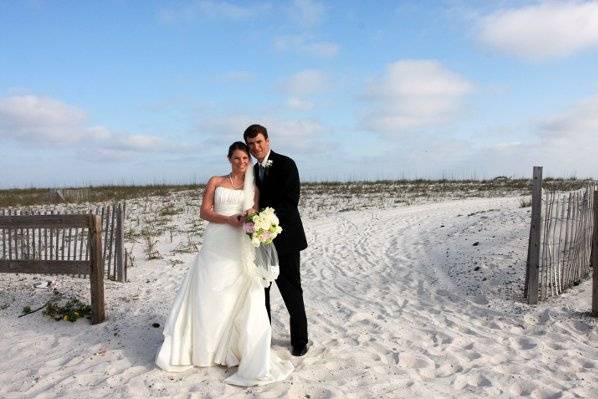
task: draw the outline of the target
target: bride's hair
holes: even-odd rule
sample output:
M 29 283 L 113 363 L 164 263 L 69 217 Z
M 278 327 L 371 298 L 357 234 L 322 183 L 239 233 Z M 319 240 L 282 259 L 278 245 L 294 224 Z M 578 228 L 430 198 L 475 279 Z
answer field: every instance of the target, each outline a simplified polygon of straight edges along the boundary
M 238 141 L 236 142 L 235 142 L 229 146 L 228 155 L 229 160 L 235 150 L 241 150 L 245 152 L 251 158 L 248 146 L 245 143 Z

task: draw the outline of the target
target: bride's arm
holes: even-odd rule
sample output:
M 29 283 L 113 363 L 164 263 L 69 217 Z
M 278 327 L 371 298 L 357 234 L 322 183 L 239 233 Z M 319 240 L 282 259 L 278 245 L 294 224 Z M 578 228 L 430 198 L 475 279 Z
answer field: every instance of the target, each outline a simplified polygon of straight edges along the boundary
M 213 211 L 214 201 L 214 194 L 217 186 L 221 179 L 220 177 L 214 176 L 208 182 L 204 191 L 200 212 L 200 216 L 202 219 L 212 223 L 229 224 L 235 226 L 240 226 L 242 222 L 237 215 L 226 216 L 217 213 Z

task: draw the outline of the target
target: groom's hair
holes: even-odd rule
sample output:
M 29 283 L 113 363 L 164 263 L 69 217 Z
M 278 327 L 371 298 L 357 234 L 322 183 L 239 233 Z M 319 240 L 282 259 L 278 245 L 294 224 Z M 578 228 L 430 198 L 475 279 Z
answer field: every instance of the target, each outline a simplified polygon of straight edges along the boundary
M 259 134 L 261 133 L 263 135 L 266 140 L 268 137 L 267 129 L 265 127 L 258 124 L 251 124 L 245 131 L 243 135 L 244 140 L 246 143 L 248 138 L 254 138 Z

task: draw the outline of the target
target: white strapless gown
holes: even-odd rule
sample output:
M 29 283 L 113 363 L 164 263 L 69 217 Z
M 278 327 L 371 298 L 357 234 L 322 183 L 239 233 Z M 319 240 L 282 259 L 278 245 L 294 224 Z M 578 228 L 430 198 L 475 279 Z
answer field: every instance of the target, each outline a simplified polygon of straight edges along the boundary
M 203 367 L 216 365 L 239 366 L 234 374 L 225 379 L 226 383 L 242 386 L 262 385 L 285 379 L 293 371 L 293 365 L 288 361 L 283 361 L 271 351 L 271 329 L 265 305 L 264 289 L 259 283 L 248 278 L 242 270 L 241 259 L 241 240 L 245 238 L 241 229 L 224 224 L 209 223 L 205 231 L 203 244 L 178 292 L 163 332 L 164 341 L 156 357 L 156 364 L 165 371 L 174 372 L 184 371 L 195 366 Z M 243 191 L 219 187 L 215 190 L 214 209 L 218 214 L 231 215 L 242 212 Z

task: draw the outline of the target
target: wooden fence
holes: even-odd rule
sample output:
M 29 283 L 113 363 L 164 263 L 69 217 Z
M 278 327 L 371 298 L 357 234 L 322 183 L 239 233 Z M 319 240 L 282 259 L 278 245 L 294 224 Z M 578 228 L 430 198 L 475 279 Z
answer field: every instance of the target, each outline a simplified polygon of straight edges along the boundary
M 591 258 L 591 262 L 593 269 L 592 299 L 592 316 L 598 317 L 598 191 L 594 191 L 593 195 L 594 201 L 594 209 L 593 214 L 594 226 L 592 242 Z
M 49 229 L 21 228 L 13 230 L 8 228 L 0 228 L 0 259 L 49 259 L 72 260 L 88 260 L 88 248 L 84 245 L 86 234 L 85 229 L 72 227 L 68 229 Z M 127 280 L 127 266 L 124 254 L 124 225 L 126 209 L 125 202 L 106 206 L 99 206 L 94 209 L 90 209 L 88 213 L 100 216 L 102 231 L 102 254 L 105 276 L 111 280 L 123 282 Z M 56 211 L 1 209 L 0 216 L 32 215 L 56 215 Z M 76 273 L 80 277 L 86 277 L 85 273 Z
M 592 316 L 598 317 L 598 191 L 594 191 L 594 234 L 592 234 L 592 267 L 594 270 L 593 274 L 592 289 Z
M 101 254 L 102 244 L 102 238 L 101 221 L 99 216 L 90 214 L 74 214 L 68 215 L 0 216 L 0 229 L 9 236 L 9 244 L 8 251 L 3 251 L 3 257 L 0 261 L 0 273 L 36 273 L 59 274 L 74 274 L 89 275 L 90 279 L 91 303 L 91 323 L 95 324 L 103 322 L 105 318 L 104 297 L 103 262 Z M 70 237 L 73 229 L 82 230 L 80 248 L 85 248 L 85 259 L 64 259 L 64 251 L 59 255 L 58 251 L 53 250 L 52 234 L 47 232 L 63 232 L 62 238 L 68 229 Z M 29 244 L 38 241 L 47 243 L 50 235 L 50 245 L 46 245 L 44 251 L 35 251 L 28 245 L 16 247 L 11 246 L 12 236 L 31 232 Z M 78 238 L 73 241 L 75 245 L 79 242 Z
M 593 214 L 594 194 L 597 186 L 589 186 L 575 191 L 565 192 L 542 190 L 542 167 L 535 167 L 532 188 L 532 221 L 530 229 L 525 290 L 524 294 L 530 304 L 534 304 L 549 297 L 561 294 L 564 290 L 578 284 L 589 276 L 591 269 L 591 253 L 594 222 Z

